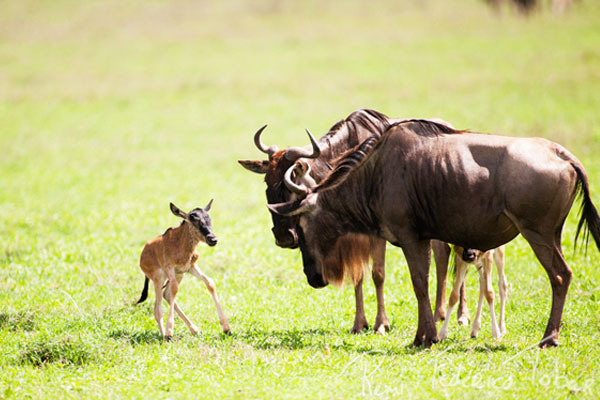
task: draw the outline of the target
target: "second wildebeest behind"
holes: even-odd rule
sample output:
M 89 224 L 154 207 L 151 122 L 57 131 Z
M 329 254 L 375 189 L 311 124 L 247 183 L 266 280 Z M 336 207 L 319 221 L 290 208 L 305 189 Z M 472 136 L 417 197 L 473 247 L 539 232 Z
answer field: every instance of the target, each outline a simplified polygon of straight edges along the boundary
M 549 277 L 552 289 L 552 306 L 547 326 L 540 344 L 544 347 L 557 345 L 563 309 L 572 274 L 563 256 L 561 245 L 562 228 L 577 194 L 582 197 L 582 211 L 575 240 L 586 223 L 596 243 L 600 249 L 600 217 L 590 198 L 587 174 L 581 162 L 560 145 L 541 138 L 516 138 L 460 131 L 430 121 L 414 120 L 392 125 L 381 137 L 368 139 L 337 163 L 334 170 L 303 199 L 268 207 L 274 212 L 284 215 L 300 215 L 299 225 L 306 242 L 301 246 L 304 268 L 318 274 L 335 241 L 346 233 L 355 232 L 379 236 L 402 248 L 408 264 L 418 304 L 418 325 L 414 344 L 429 346 L 438 340 L 428 294 L 428 277 L 430 258 L 430 240 L 434 239 L 484 251 L 501 246 L 520 234 L 527 240 Z

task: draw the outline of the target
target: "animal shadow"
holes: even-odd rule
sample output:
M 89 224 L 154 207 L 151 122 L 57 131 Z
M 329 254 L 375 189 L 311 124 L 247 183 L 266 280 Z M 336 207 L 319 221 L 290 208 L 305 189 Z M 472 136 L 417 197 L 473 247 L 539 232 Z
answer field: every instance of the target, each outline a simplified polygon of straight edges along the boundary
M 124 340 L 129 342 L 133 346 L 137 345 L 150 344 L 159 344 L 164 341 L 160 333 L 154 330 L 149 330 L 134 332 L 122 329 L 113 331 L 108 334 L 109 338 L 117 340 Z

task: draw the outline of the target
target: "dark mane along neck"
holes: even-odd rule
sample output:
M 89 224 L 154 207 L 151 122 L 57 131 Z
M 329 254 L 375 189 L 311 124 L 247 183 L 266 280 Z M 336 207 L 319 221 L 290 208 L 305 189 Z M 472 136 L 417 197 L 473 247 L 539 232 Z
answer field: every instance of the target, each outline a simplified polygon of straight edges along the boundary
M 400 121 L 390 124 L 387 130 L 388 132 L 392 127 L 401 126 L 405 126 L 421 136 L 438 136 L 441 134 L 460 134 L 470 132 L 467 130 L 459 130 L 455 129 L 449 125 L 439 122 L 431 120 L 419 119 L 409 119 Z
M 334 162 L 334 168 L 314 190 L 316 192 L 331 189 L 337 186 L 347 179 L 350 174 L 366 160 L 381 137 L 373 135 L 354 148 L 346 152 Z
M 368 109 L 360 109 L 353 112 L 343 120 L 338 121 L 330 128 L 328 133 L 319 140 L 322 151 L 326 152 L 326 158 L 331 159 L 336 158 L 341 154 L 358 145 L 368 137 L 372 135 L 380 136 L 387 130 L 390 125 L 390 121 L 387 116 L 377 111 Z

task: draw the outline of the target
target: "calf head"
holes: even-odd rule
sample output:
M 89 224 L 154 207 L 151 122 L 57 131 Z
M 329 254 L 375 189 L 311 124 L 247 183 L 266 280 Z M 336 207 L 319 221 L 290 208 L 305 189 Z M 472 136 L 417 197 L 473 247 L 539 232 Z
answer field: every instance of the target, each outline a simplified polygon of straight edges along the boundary
M 209 214 L 208 213 L 212 205 L 213 199 L 211 199 L 209 203 L 203 208 L 196 208 L 187 213 L 184 212 L 172 203 L 170 203 L 170 208 L 173 214 L 183 219 L 190 224 L 201 233 L 201 240 L 211 247 L 217 245 L 217 238 L 212 229 L 212 222 Z
M 254 136 L 254 142 L 257 148 L 262 152 L 268 155 L 268 160 L 237 160 L 241 165 L 249 171 L 265 175 L 265 182 L 267 185 L 266 194 L 268 204 L 274 204 L 286 202 L 294 199 L 291 192 L 284 184 L 284 176 L 286 172 L 299 158 L 317 158 L 320 154 L 319 146 L 313 136 L 307 131 L 311 141 L 311 148 L 293 147 L 286 150 L 279 150 L 276 145 L 268 146 L 264 145 L 260 138 L 263 131 L 266 127 L 266 125 L 258 130 Z M 299 244 L 299 238 L 296 229 L 298 218 L 284 216 L 271 212 L 273 226 L 272 230 L 276 243 L 279 247 L 290 248 L 296 248 Z

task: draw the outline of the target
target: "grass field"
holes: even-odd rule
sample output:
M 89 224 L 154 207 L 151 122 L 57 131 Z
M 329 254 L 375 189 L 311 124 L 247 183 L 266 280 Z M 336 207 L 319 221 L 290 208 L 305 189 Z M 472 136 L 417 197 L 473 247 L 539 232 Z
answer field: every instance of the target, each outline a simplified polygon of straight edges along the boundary
M 257 0 L 252 2 L 164 1 L 4 1 L 0 1 L 0 382 L 0 398 L 397 398 L 597 398 L 600 394 L 600 255 L 592 241 L 587 253 L 572 250 L 578 208 L 574 207 L 563 233 L 565 255 L 575 273 L 564 314 L 559 348 L 541 351 L 536 346 L 547 323 L 551 298 L 549 281 L 523 238 L 507 245 L 507 277 L 510 283 L 506 337 L 494 342 L 485 311 L 479 339 L 469 339 L 470 329 L 451 323 L 449 339 L 428 350 L 410 348 L 417 324 L 416 303 L 402 251 L 389 247 L 387 254 L 386 302 L 392 328 L 385 338 L 373 334 L 349 335 L 355 310 L 352 288 L 314 290 L 306 284 L 299 253 L 275 247 L 261 177 L 243 170 L 235 160 L 262 157 L 252 143 L 253 131 L 268 122 L 263 140 L 281 147 L 306 144 L 305 126 L 318 135 L 355 109 L 367 106 L 397 117 L 441 117 L 458 127 L 516 136 L 542 136 L 562 143 L 582 160 L 589 174 L 593 201 L 600 207 L 600 4 L 583 0 L 563 17 L 544 11 L 523 19 L 507 10 L 496 16 L 479 1 L 408 1 L 338 2 Z M 168 211 L 169 200 L 186 209 L 204 205 L 214 196 L 213 227 L 221 242 L 214 248 L 200 246 L 200 268 L 215 280 L 234 334 L 222 336 L 214 308 L 202 283 L 187 277 L 177 300 L 202 332 L 192 337 L 181 320 L 176 319 L 174 342 L 162 343 L 152 313 L 153 299 L 135 307 L 144 280 L 137 261 L 143 244 L 179 221 Z M 367 281 L 365 301 L 370 324 L 375 320 L 375 292 Z M 468 275 L 468 300 L 473 315 L 477 294 L 476 273 Z

